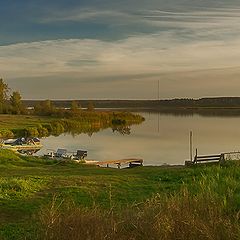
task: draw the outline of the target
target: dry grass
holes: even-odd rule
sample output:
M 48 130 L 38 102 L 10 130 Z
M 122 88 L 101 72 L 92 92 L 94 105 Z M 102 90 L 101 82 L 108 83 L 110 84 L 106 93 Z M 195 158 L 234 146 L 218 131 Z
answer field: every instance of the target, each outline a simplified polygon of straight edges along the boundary
M 56 205 L 56 200 L 55 198 L 51 206 L 42 211 L 41 216 L 41 221 L 43 225 L 43 234 L 41 239 L 68 240 L 103 240 L 107 239 L 126 240 L 169 240 L 173 239 L 182 240 L 194 239 L 203 240 L 226 240 L 239 239 L 240 235 L 239 224 L 239 213 L 235 212 L 230 213 L 226 211 L 226 202 L 223 201 L 214 194 L 203 192 L 195 196 L 190 193 L 186 188 L 183 188 L 180 193 L 169 196 L 162 196 L 158 195 L 142 204 L 131 206 L 127 209 L 120 211 L 106 210 L 102 210 L 96 207 L 91 209 L 85 209 L 72 206 L 64 209 L 66 210 L 59 212 L 60 205 Z

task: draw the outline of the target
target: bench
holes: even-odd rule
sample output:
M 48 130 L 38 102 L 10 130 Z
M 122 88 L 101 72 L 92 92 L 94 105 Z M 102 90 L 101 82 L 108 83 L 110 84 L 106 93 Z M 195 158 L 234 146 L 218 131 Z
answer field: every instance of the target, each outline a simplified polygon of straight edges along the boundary
M 83 160 L 86 156 L 87 158 L 87 151 L 83 150 L 77 150 L 77 153 L 74 155 L 73 156 L 80 159 L 81 160 Z
M 197 150 L 196 148 L 196 154 L 193 160 L 194 161 L 185 161 L 185 165 L 188 166 L 195 164 L 201 163 L 205 163 L 216 162 L 223 163 L 225 160 L 225 155 L 224 153 L 220 154 L 212 155 L 198 155 Z
M 65 156 L 66 156 L 67 152 L 67 150 L 65 149 L 57 149 L 56 153 L 54 153 L 54 157 L 61 158 Z
M 220 154 L 216 155 L 205 155 L 201 156 L 195 155 L 194 159 L 194 163 L 197 164 L 197 163 L 210 162 L 223 162 L 224 160 L 224 154 Z

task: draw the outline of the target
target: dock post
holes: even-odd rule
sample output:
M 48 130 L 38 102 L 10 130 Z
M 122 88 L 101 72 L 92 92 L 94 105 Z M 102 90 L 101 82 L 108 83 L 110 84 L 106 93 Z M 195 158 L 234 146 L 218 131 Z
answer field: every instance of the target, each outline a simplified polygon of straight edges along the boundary
M 109 164 L 107 164 L 107 168 L 109 168 Z
M 221 154 L 219 162 L 221 164 L 225 162 L 225 155 L 223 154 Z
M 196 154 L 194 158 L 194 163 L 197 163 L 197 161 L 198 149 L 196 147 Z

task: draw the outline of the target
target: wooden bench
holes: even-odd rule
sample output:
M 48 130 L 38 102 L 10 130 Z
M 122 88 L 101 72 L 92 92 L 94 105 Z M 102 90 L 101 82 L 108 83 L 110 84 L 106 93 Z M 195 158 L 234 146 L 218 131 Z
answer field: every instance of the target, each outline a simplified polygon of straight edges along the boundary
M 197 163 L 210 162 L 223 162 L 224 160 L 224 154 L 220 154 L 216 155 L 203 155 L 201 156 L 195 155 L 194 159 L 194 163 L 197 164 Z
M 225 157 L 224 154 L 210 155 L 205 155 L 199 156 L 198 153 L 198 149 L 196 149 L 196 152 L 193 163 L 195 164 L 200 163 L 216 162 L 219 162 L 220 163 L 225 161 Z
M 185 161 L 185 165 L 188 166 L 195 164 L 202 163 L 218 162 L 221 163 L 225 161 L 225 155 L 224 153 L 220 154 L 212 155 L 198 155 L 197 148 L 196 150 L 196 154 L 193 160 L 194 161 Z
M 75 157 L 81 159 L 79 160 L 83 160 L 86 156 L 87 158 L 87 151 L 85 150 L 77 150 L 77 151 L 76 155 L 72 155 Z

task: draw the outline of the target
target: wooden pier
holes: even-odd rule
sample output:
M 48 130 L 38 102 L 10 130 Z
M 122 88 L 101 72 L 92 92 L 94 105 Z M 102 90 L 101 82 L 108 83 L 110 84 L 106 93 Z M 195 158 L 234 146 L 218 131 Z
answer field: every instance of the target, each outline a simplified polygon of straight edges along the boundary
M 104 166 L 109 167 L 109 165 L 118 165 L 116 166 L 120 169 L 122 165 L 127 164 L 129 164 L 129 167 L 142 166 L 143 164 L 143 159 L 139 159 L 132 158 L 128 159 L 115 160 L 101 161 L 94 163 L 99 166 Z

